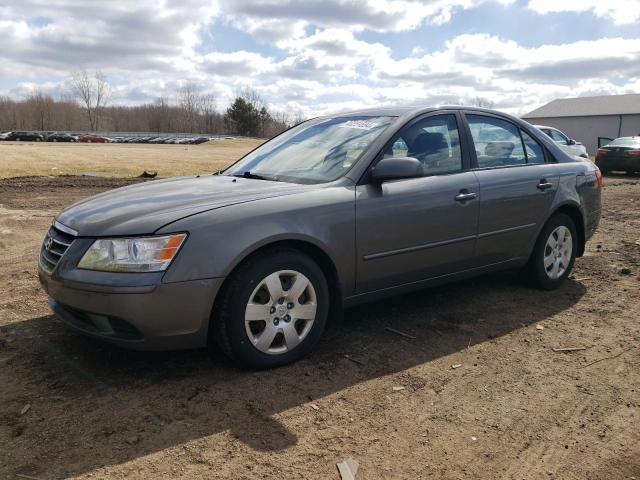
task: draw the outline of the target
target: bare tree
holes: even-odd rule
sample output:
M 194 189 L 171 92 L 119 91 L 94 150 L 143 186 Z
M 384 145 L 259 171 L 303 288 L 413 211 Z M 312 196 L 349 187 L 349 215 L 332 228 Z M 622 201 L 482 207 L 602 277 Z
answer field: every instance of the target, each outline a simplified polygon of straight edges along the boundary
M 294 126 L 299 124 L 307 120 L 307 117 L 302 111 L 298 110 L 294 115 L 291 125 Z
M 214 127 L 214 123 L 216 118 L 216 102 L 214 94 L 201 94 L 198 99 L 198 112 L 202 119 L 202 125 L 200 129 L 203 132 L 211 132 Z
M 52 117 L 52 113 L 54 101 L 50 96 L 43 94 L 40 90 L 35 90 L 25 99 L 25 106 L 29 112 L 32 120 L 31 123 L 38 129 L 42 131 L 51 129 Z
M 182 106 L 161 97 L 154 102 L 132 106 L 104 105 L 103 101 L 97 113 L 99 120 L 95 117 L 95 110 L 91 108 L 93 128 L 109 129 L 115 131 L 159 132 L 181 132 L 199 129 L 201 133 L 227 133 L 224 116 L 215 109 L 215 96 L 210 94 L 201 94 L 194 95 L 188 94 Z M 20 130 L 85 131 L 89 126 L 86 104 L 78 102 L 76 94 L 70 94 L 54 99 L 35 90 L 20 100 L 0 96 L 0 131 Z M 190 119 L 191 128 L 186 124 L 186 119 Z M 93 96 L 90 105 L 95 105 Z
M 492 100 L 482 97 L 477 96 L 469 100 L 469 104 L 470 106 L 474 106 L 482 108 L 486 108 L 490 109 L 494 107 L 495 103 Z
M 199 107 L 201 92 L 199 87 L 194 83 L 188 83 L 179 89 L 177 93 L 178 106 L 184 111 L 184 125 L 183 127 L 185 131 L 193 132 L 195 128 L 196 119 Z
M 91 76 L 86 70 L 82 70 L 73 73 L 71 79 L 71 86 L 74 94 L 83 106 L 85 110 L 91 131 L 95 131 L 99 129 L 101 111 L 107 103 L 110 92 L 110 86 L 105 76 L 99 71 L 94 72 Z

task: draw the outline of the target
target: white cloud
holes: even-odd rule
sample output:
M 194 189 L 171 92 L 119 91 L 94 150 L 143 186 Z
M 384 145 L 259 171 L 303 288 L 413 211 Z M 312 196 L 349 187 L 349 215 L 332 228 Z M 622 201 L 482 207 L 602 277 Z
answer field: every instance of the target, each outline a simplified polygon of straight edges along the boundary
M 420 36 L 429 33 L 429 26 L 449 23 L 458 12 L 491 1 L 509 5 L 515 0 L 327 0 L 323 2 L 295 0 L 187 0 L 174 6 L 153 0 L 97 2 L 78 0 L 25 0 L 18 6 L 0 6 L 0 85 L 13 84 L 4 91 L 19 95 L 37 88 L 53 93 L 64 91 L 69 72 L 80 68 L 103 69 L 114 85 L 113 102 L 138 103 L 162 96 L 173 99 L 179 86 L 189 81 L 218 96 L 218 106 L 224 108 L 241 87 L 252 86 L 278 110 L 304 111 L 309 115 L 380 105 L 465 103 L 478 96 L 490 100 L 499 108 L 519 114 L 558 96 L 640 91 L 640 38 L 611 38 L 527 47 L 499 36 L 481 33 L 454 35 L 435 48 Z M 640 1 L 608 0 L 606 9 L 594 0 L 530 0 L 526 7 L 541 14 L 559 11 L 585 11 L 620 24 L 640 19 Z M 238 28 L 270 46 L 245 44 L 234 51 L 224 51 L 226 37 L 213 34 L 213 47 L 206 42 L 207 29 L 226 23 L 225 28 Z M 425 25 L 415 36 L 401 33 L 403 41 L 408 43 L 404 56 L 381 42 L 365 41 L 363 32 L 386 32 L 378 38 L 390 38 L 398 32 L 408 32 Z M 478 18 L 478 29 L 487 24 Z
M 640 19 L 640 0 L 529 0 L 528 8 L 542 14 L 561 12 L 585 12 L 590 11 L 597 16 L 603 18 L 609 18 L 619 25 L 637 23 Z
M 312 25 L 324 28 L 338 28 L 356 31 L 400 32 L 413 30 L 425 23 L 439 25 L 449 22 L 456 10 L 473 8 L 490 0 L 326 0 L 319 2 L 304 0 L 220 0 L 221 6 L 228 19 L 262 41 L 273 43 L 302 37 L 306 26 Z M 492 0 L 504 4 L 510 4 L 515 0 Z
M 0 58 L 16 61 L 37 68 L 72 68 L 89 67 L 93 68 L 164 69 L 169 65 L 180 67 L 182 59 L 194 56 L 194 49 L 200 41 L 199 31 L 218 11 L 208 0 L 188 0 L 181 2 L 180 8 L 159 7 L 158 2 L 153 0 L 136 1 L 116 0 L 106 3 L 75 0 L 24 0 L 18 5 L 3 8 L 0 12 L 0 36 L 3 40 Z

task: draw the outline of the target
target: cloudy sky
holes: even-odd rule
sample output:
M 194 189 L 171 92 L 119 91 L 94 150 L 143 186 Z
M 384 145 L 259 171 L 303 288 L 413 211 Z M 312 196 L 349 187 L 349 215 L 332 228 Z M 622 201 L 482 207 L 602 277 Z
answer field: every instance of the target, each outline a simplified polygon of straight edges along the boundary
M 148 0 L 0 0 L 0 94 L 18 98 L 36 89 L 58 95 L 64 92 L 70 72 L 79 69 L 102 69 L 113 86 L 111 103 L 132 104 L 151 101 L 160 96 L 174 99 L 179 86 L 191 82 L 216 95 L 218 107 L 223 110 L 242 87 L 252 86 L 273 108 L 310 115 L 385 104 L 417 104 L 476 103 L 479 98 L 509 113 L 521 114 L 557 97 L 640 92 L 640 0 L 192 0 L 170 1 Z

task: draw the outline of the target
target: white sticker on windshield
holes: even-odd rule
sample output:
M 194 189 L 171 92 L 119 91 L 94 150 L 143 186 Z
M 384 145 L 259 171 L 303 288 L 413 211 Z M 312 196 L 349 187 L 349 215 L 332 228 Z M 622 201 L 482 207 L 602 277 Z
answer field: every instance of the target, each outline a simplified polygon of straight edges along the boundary
M 350 120 L 339 125 L 340 127 L 357 129 L 368 130 L 373 128 L 379 125 L 379 123 L 375 121 L 369 120 Z

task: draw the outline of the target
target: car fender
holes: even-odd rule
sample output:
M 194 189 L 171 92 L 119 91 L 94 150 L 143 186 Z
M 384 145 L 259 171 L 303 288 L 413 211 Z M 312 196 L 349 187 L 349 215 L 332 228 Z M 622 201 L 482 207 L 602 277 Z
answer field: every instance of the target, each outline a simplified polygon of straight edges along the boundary
M 332 261 L 345 294 L 349 294 L 355 286 L 355 187 L 351 185 L 319 189 L 280 197 L 273 197 L 220 208 L 184 218 L 161 228 L 157 234 L 186 231 L 189 235 L 177 257 L 163 278 L 164 283 L 209 278 L 219 278 L 228 276 L 240 262 L 259 249 L 269 245 L 285 241 L 304 242 L 319 249 Z
M 541 220 L 536 226 L 535 234 L 531 236 L 531 238 L 524 251 L 524 259 L 529 257 L 542 230 L 551 217 L 560 209 L 568 206 L 578 208 L 582 215 L 584 220 L 584 213 L 580 203 L 580 197 L 576 189 L 577 181 L 577 173 L 565 164 L 557 164 L 553 166 L 553 171 L 552 175 L 558 178 L 557 188 L 553 199 L 549 204 Z

